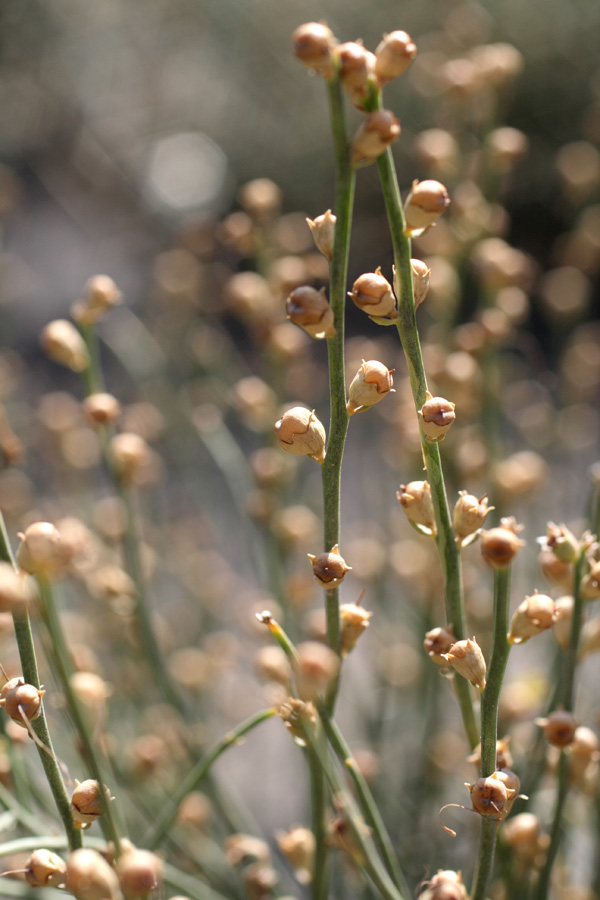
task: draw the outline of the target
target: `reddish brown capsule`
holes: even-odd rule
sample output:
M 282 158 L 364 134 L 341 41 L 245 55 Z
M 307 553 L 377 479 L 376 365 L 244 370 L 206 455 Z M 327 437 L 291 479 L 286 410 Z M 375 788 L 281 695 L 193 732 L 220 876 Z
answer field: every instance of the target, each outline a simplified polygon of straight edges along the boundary
M 515 518 L 503 518 L 499 527 L 481 532 L 481 548 L 484 559 L 492 568 L 502 568 L 508 566 L 513 560 L 524 544 L 518 536 L 523 526 L 517 525 Z
M 577 726 L 576 721 L 572 713 L 565 710 L 558 710 L 553 712 L 546 718 L 539 718 L 535 720 L 536 724 L 543 728 L 545 736 L 549 743 L 557 747 L 562 748 L 571 744 L 574 739 Z
M 18 676 L 7 681 L 0 692 L 0 705 L 13 721 L 25 728 L 27 724 L 25 720 L 32 721 L 40 716 L 42 705 L 42 698 L 45 692 L 26 682 L 22 676 Z
M 322 553 L 317 556 L 308 553 L 308 557 L 311 563 L 314 575 L 319 584 L 327 590 L 331 590 L 339 586 L 344 578 L 347 571 L 351 570 L 343 558 L 339 553 L 339 547 L 337 544 L 328 552 Z

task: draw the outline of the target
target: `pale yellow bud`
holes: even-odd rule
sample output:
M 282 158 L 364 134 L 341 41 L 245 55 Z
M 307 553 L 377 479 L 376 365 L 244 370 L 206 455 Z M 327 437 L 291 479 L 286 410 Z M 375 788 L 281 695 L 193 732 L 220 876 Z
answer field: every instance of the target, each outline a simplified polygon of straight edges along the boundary
M 327 590 L 331 590 L 339 586 L 345 577 L 346 572 L 350 571 L 351 569 L 340 554 L 338 545 L 336 545 L 328 552 L 321 553 L 317 556 L 310 554 L 308 556 L 312 566 L 314 576 L 319 584 Z
M 83 409 L 84 415 L 89 424 L 99 427 L 113 424 L 117 420 L 121 414 L 121 407 L 118 400 L 112 395 L 108 393 L 95 393 L 88 396 L 83 403 Z
M 508 638 L 510 644 L 521 644 L 545 630 L 551 628 L 556 620 L 556 614 L 554 600 L 547 595 L 536 593 L 524 599 L 512 616 Z
M 47 886 L 56 887 L 64 883 L 65 879 L 67 866 L 64 860 L 56 854 L 46 849 L 38 849 L 33 852 L 27 860 L 25 864 L 25 877 L 29 884 L 35 887 L 43 887 Z
M 424 527 L 430 535 L 435 536 L 437 529 L 430 486 L 428 481 L 415 481 L 405 485 L 401 485 L 400 490 L 396 495 L 409 521 L 415 525 Z
M 420 182 L 414 181 L 404 206 L 407 233 L 411 235 L 422 231 L 434 225 L 447 208 L 450 202 L 448 192 L 444 185 L 434 180 L 427 180 Z
M 452 425 L 456 417 L 455 411 L 455 404 L 441 397 L 433 397 L 428 390 L 426 393 L 426 401 L 418 412 L 419 421 L 422 430 L 429 440 L 434 440 L 438 441 L 444 438 L 446 433 Z
M 306 455 L 322 463 L 325 457 L 326 433 L 322 424 L 312 411 L 304 407 L 295 407 L 286 411 L 275 425 L 275 432 L 281 447 L 288 452 L 297 455 Z
M 95 324 L 112 308 L 122 302 L 122 296 L 114 281 L 106 275 L 98 275 L 91 278 L 85 283 L 82 300 L 74 304 L 71 310 L 74 319 L 83 324 Z
M 334 336 L 336 332 L 334 325 L 334 313 L 327 299 L 325 289 L 317 290 L 309 286 L 301 286 L 292 291 L 286 300 L 286 310 L 289 319 L 304 330 L 312 337 L 319 339 L 328 338 Z
M 399 30 L 385 35 L 375 51 L 376 60 L 375 65 L 375 71 L 378 82 L 382 86 L 405 72 L 417 54 L 417 47 L 410 37 L 406 32 Z
M 67 863 L 67 872 L 65 882 L 67 889 L 79 900 L 122 900 L 122 896 L 117 875 L 106 860 L 95 850 L 83 848 L 70 853 Z
M 392 375 L 395 370 L 390 370 L 383 364 L 375 360 L 363 361 L 349 388 L 349 399 L 347 405 L 347 412 L 351 415 L 361 410 L 372 406 L 378 402 L 388 393 L 393 391 L 393 380 Z
M 396 302 L 392 286 L 381 273 L 381 269 L 379 266 L 374 273 L 366 273 L 362 275 L 354 282 L 352 291 L 350 295 L 354 303 L 370 317 L 395 319 L 397 315 Z
M 313 220 L 307 217 L 306 221 L 309 226 L 315 244 L 318 250 L 331 262 L 332 259 L 335 233 L 336 217 L 329 208 L 325 213 L 317 217 Z
M 369 164 L 379 157 L 399 136 L 401 131 L 399 120 L 388 110 L 377 110 L 366 115 L 361 125 L 355 135 L 352 144 L 352 162 L 354 166 L 361 166 Z
M 17 551 L 16 558 L 19 567 L 30 574 L 49 579 L 56 579 L 65 576 L 73 551 L 63 542 L 59 531 L 53 524 L 45 522 L 39 522 L 31 525 L 20 535 L 21 543 Z
M 47 324 L 40 335 L 40 344 L 43 350 L 50 359 L 67 367 L 76 372 L 80 372 L 88 367 L 90 360 L 86 344 L 77 328 L 70 321 L 63 319 L 58 319 Z
M 294 31 L 292 37 L 295 57 L 310 69 L 329 79 L 333 73 L 331 54 L 337 42 L 332 30 L 322 23 L 311 22 L 302 25 Z
M 458 500 L 453 510 L 453 526 L 459 546 L 464 546 L 466 538 L 476 535 L 483 524 L 488 514 L 495 507 L 489 507 L 486 494 L 478 500 L 474 495 L 469 495 L 466 491 L 460 491 Z
M 475 638 L 457 641 L 443 657 L 457 672 L 472 683 L 481 691 L 485 690 L 486 680 L 486 664 L 481 650 Z

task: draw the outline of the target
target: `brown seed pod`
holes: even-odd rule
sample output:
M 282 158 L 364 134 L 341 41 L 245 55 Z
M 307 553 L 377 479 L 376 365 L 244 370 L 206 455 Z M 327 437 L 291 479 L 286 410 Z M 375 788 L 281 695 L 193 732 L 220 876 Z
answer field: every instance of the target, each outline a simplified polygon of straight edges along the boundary
M 509 643 L 514 644 L 524 643 L 532 637 L 552 627 L 557 617 L 554 600 L 547 595 L 536 593 L 524 599 L 512 616 L 508 638 Z
M 344 658 L 355 646 L 357 641 L 369 625 L 369 621 L 373 613 L 366 610 L 357 604 L 341 604 L 340 609 L 341 633 L 341 645 L 340 652 Z
M 491 776 L 480 778 L 472 784 L 464 783 L 470 793 L 473 809 L 481 815 L 487 818 L 492 818 L 497 821 L 501 821 L 508 815 L 507 802 L 516 796 L 516 792 L 508 787 L 497 777 L 497 773 Z
M 421 182 L 414 181 L 404 206 L 407 233 L 410 235 L 421 232 L 435 224 L 439 218 L 445 211 L 450 202 L 448 192 L 444 185 L 434 180 L 426 180 Z
M 323 426 L 313 411 L 303 407 L 295 407 L 285 412 L 275 425 L 275 430 L 280 446 L 288 452 L 297 455 L 306 455 L 322 463 L 325 458 L 326 433 Z
M 115 869 L 122 890 L 127 898 L 146 898 L 151 891 L 155 890 L 158 886 L 162 872 L 162 861 L 152 852 L 133 847 L 122 854 L 116 862 Z
M 375 161 L 399 136 L 401 131 L 400 122 L 390 110 L 377 110 L 366 115 L 362 123 L 354 136 L 352 144 L 352 162 L 354 166 L 364 166 Z
M 512 756 L 509 749 L 510 737 L 497 740 L 496 747 L 496 766 L 497 770 L 506 769 L 510 769 L 513 763 Z M 479 770 L 481 763 L 481 745 L 479 744 L 471 755 L 467 757 L 467 761 L 475 764 Z
M 84 400 L 82 406 L 84 415 L 89 424 L 96 427 L 106 426 L 112 424 L 118 419 L 121 414 L 121 407 L 118 400 L 112 394 L 99 392 L 91 394 Z
M 378 82 L 382 86 L 404 73 L 410 65 L 417 53 L 416 45 L 405 31 L 398 30 L 384 35 L 375 52 L 375 72 Z
M 75 780 L 75 787 L 71 799 L 71 810 L 75 823 L 80 827 L 87 827 L 97 820 L 104 813 L 105 807 L 101 796 L 99 783 L 95 780 L 89 779 L 82 782 Z M 104 785 L 105 800 L 108 804 L 112 799 L 109 789 Z
M 441 667 L 448 667 L 448 661 L 445 655 L 449 652 L 451 648 L 456 642 L 456 636 L 453 631 L 453 626 L 450 624 L 444 627 L 437 627 L 426 633 L 424 644 L 425 651 L 435 664 Z
M 483 525 L 488 514 L 495 507 L 488 507 L 487 494 L 478 499 L 473 495 L 468 494 L 467 491 L 459 491 L 459 498 L 453 510 L 453 525 L 457 541 L 461 547 L 468 543 L 467 539 L 476 536 Z
M 339 671 L 340 660 L 336 653 L 324 644 L 317 641 L 306 641 L 297 646 L 297 658 L 293 664 L 299 696 L 301 700 L 311 702 L 324 693 Z
M 484 559 L 492 568 L 502 568 L 508 566 L 513 560 L 525 543 L 517 536 L 523 527 L 517 524 L 515 518 L 502 518 L 501 526 L 480 532 L 481 548 Z
M 431 270 L 426 263 L 418 259 L 411 259 L 411 266 L 413 283 L 414 301 L 415 309 L 419 307 L 427 295 L 429 289 Z M 397 282 L 396 278 L 396 288 L 398 293 Z
M 293 33 L 292 38 L 294 53 L 297 59 L 309 68 L 324 77 L 329 78 L 333 73 L 331 54 L 337 42 L 333 32 L 323 23 L 310 22 L 299 26 Z
M 87 347 L 79 331 L 69 320 L 59 319 L 47 324 L 40 335 L 40 344 L 45 354 L 52 360 L 76 372 L 82 372 L 90 363 Z
M 38 595 L 35 581 L 21 572 L 17 572 L 10 563 L 0 562 L 0 612 L 6 612 L 19 616 L 31 611 L 35 605 Z
M 453 870 L 438 870 L 438 872 L 431 880 L 427 881 L 422 884 L 422 890 L 418 895 L 418 900 L 468 900 L 468 896 L 466 888 L 463 883 L 461 873 Z
M 379 266 L 374 273 L 364 273 L 354 282 L 352 291 L 349 295 L 355 304 L 371 317 L 389 319 L 395 319 L 397 315 L 396 300 L 392 286 L 382 274 Z
M 40 848 L 32 853 L 26 861 L 25 866 L 25 877 L 28 883 L 35 887 L 43 887 L 48 886 L 57 887 L 64 884 L 67 867 L 65 861 L 61 857 L 49 850 Z
M 376 59 L 374 54 L 369 51 L 359 42 L 348 42 L 337 45 L 332 54 L 340 79 L 344 91 L 350 100 L 358 109 L 362 110 L 365 102 L 369 95 L 371 82 L 374 80 Z
M 329 208 L 325 213 L 317 217 L 313 220 L 307 217 L 306 221 L 309 226 L 315 245 L 325 258 L 331 262 L 333 251 L 335 233 L 336 217 Z
M 565 710 L 557 710 L 549 714 L 548 718 L 537 718 L 534 723 L 543 728 L 545 736 L 549 743 L 556 747 L 562 748 L 567 746 L 573 742 L 577 726 L 576 720 L 572 714 Z
M 122 896 L 117 875 L 106 860 L 95 850 L 83 848 L 72 852 L 67 860 L 66 887 L 78 900 L 122 900 Z
M 327 299 L 325 289 L 317 290 L 309 286 L 301 286 L 291 292 L 286 301 L 286 310 L 289 319 L 314 338 L 319 339 L 331 337 L 336 333 L 334 325 L 334 313 Z
M 418 412 L 418 416 L 423 433 L 427 436 L 429 440 L 442 440 L 452 425 L 456 417 L 455 411 L 455 404 L 441 397 L 433 397 L 428 390 L 426 393 L 426 401 Z
M 49 579 L 58 579 L 65 575 L 72 557 L 72 550 L 63 542 L 59 531 L 53 524 L 46 522 L 38 522 L 29 526 L 23 534 L 19 534 L 21 543 L 17 551 L 16 558 L 19 567 L 26 572 Z
M 0 705 L 13 721 L 26 729 L 27 725 L 25 719 L 32 721 L 40 716 L 42 705 L 42 698 L 45 692 L 26 682 L 22 676 L 18 676 L 7 681 L 0 692 Z
M 339 553 L 339 547 L 337 544 L 328 552 L 322 553 L 317 556 L 310 554 L 308 556 L 312 566 L 314 576 L 320 585 L 327 590 L 331 590 L 339 586 L 345 577 L 346 572 L 350 571 L 351 569 Z
M 485 690 L 486 680 L 486 664 L 481 650 L 475 638 L 458 641 L 453 645 L 447 653 L 441 656 L 461 675 L 471 682 L 481 691 Z
M 386 394 L 394 391 L 392 374 L 395 370 L 390 370 L 383 364 L 375 360 L 363 361 L 349 387 L 349 397 L 347 405 L 347 410 L 350 415 L 374 405 L 380 401 Z

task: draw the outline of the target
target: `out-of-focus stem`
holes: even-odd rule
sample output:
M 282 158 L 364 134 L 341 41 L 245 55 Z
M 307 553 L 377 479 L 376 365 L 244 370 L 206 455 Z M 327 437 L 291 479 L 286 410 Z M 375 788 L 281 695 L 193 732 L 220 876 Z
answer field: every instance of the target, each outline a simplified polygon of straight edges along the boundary
M 585 562 L 585 550 L 582 549 L 574 566 L 573 605 L 573 610 L 569 643 L 566 653 L 561 699 L 563 708 L 572 712 L 574 705 L 574 686 L 579 642 L 583 619 L 583 611 L 584 601 L 581 591 L 581 584 Z
M 82 846 L 81 832 L 75 827 L 72 817 L 69 798 L 61 771 L 54 752 L 42 703 L 40 715 L 30 724 L 42 746 L 36 745 L 40 759 L 66 833 L 69 849 L 74 850 Z M 31 625 L 28 613 L 20 616 L 13 616 L 14 627 L 23 676 L 26 682 L 33 685 L 40 691 L 41 687 Z M 16 565 L 9 542 L 3 517 L 0 511 L 0 559 L 10 564 L 16 569 Z

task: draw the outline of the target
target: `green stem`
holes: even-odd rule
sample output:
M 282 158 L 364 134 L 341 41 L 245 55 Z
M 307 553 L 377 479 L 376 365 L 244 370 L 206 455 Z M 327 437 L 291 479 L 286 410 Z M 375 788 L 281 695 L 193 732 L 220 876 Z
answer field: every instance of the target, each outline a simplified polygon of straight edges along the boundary
M 574 601 L 569 644 L 565 654 L 564 677 L 561 694 L 561 699 L 564 710 L 572 711 L 574 707 L 574 686 L 579 642 L 583 619 L 584 600 L 581 591 L 581 585 L 584 568 L 586 563 L 585 550 L 582 549 L 575 564 L 574 571 L 573 597 Z
M 558 852 L 563 830 L 563 811 L 569 788 L 568 769 L 569 758 L 565 751 L 561 750 L 557 774 L 558 784 L 554 816 L 550 834 L 550 843 L 546 855 L 545 862 L 540 874 L 535 896 L 537 900 L 547 900 L 553 866 Z
M 70 655 L 56 608 L 51 583 L 39 576 L 38 581 L 42 601 L 41 605 L 42 615 L 51 643 L 52 661 L 61 683 L 73 722 L 77 730 L 82 749 L 82 754 L 92 776 L 98 785 L 103 811 L 99 821 L 106 839 L 113 842 L 116 856 L 120 854 L 120 839 L 110 802 L 104 793 L 104 779 L 94 746 L 86 716 L 76 695 L 71 686 L 72 667 L 70 663 Z
M 396 288 L 398 295 L 398 315 L 396 325 L 405 356 L 416 410 L 420 409 L 426 401 L 427 384 L 416 319 L 411 262 L 411 244 L 405 233 L 404 213 L 391 150 L 389 147 L 378 159 L 378 168 L 391 234 L 396 272 Z M 421 443 L 424 461 L 431 490 L 437 528 L 436 542 L 445 578 L 446 611 L 448 622 L 452 624 L 457 640 L 465 639 L 466 634 L 460 552 L 455 540 L 447 498 L 439 448 L 438 444 L 429 440 L 425 434 L 421 433 Z M 478 743 L 478 732 L 469 685 L 465 678 L 455 675 L 455 687 L 467 736 L 472 748 Z
M 327 802 L 325 777 L 317 756 L 313 749 L 308 747 L 308 757 L 310 776 L 311 804 L 312 830 L 315 841 L 315 848 L 314 865 L 311 882 L 311 900 L 327 900 L 329 884 L 328 859 L 326 833 L 327 829 L 326 816 Z
M 487 683 L 481 699 L 481 778 L 492 776 L 496 768 L 496 761 L 498 706 L 501 688 L 510 648 L 507 638 L 509 623 L 510 586 L 511 570 L 509 566 L 494 570 L 494 616 L 492 653 L 487 672 Z M 481 828 L 479 854 L 472 896 L 472 900 L 485 900 L 494 860 L 497 826 L 495 820 L 481 817 Z
M 325 733 L 335 753 L 348 772 L 356 790 L 359 804 L 363 815 L 367 824 L 371 830 L 386 867 L 397 888 L 408 897 L 410 892 L 396 855 L 392 842 L 368 785 L 342 734 L 337 725 L 330 717 L 326 709 L 320 708 L 321 719 Z
M 59 765 L 54 752 L 43 705 L 42 703 L 40 715 L 30 724 L 42 746 L 36 746 L 51 791 L 64 827 L 70 851 L 82 846 L 81 832 L 75 827 L 71 812 L 70 801 Z M 26 682 L 34 685 L 39 691 L 41 687 L 31 625 L 28 613 L 21 616 L 12 616 L 23 676 Z M 16 565 L 7 535 L 4 519 L 0 511 L 0 559 L 10 564 L 16 569 Z
M 143 844 L 149 849 L 154 850 L 162 843 L 175 819 L 180 806 L 185 797 L 196 788 L 207 775 L 215 762 L 228 748 L 239 742 L 242 737 L 258 725 L 276 714 L 276 709 L 268 708 L 257 713 L 247 719 L 222 738 L 208 754 L 198 761 L 179 785 L 170 802 L 158 817 L 147 837 Z

